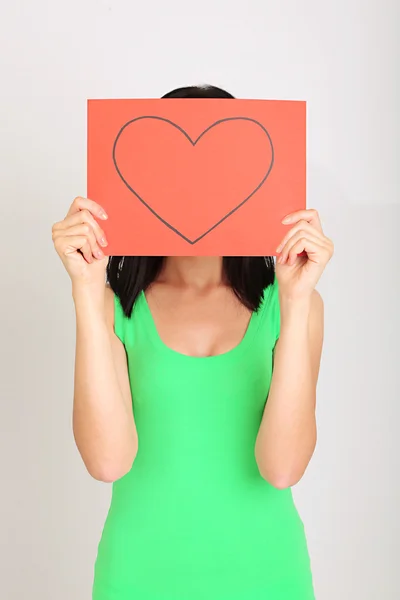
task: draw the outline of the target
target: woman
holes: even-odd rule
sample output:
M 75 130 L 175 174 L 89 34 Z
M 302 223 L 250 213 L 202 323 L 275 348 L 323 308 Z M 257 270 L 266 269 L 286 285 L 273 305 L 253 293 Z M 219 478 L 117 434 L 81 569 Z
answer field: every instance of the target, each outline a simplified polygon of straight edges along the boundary
M 323 303 L 315 287 L 333 252 L 332 242 L 324 235 L 316 210 L 297 211 L 283 220 L 290 228 L 279 246 L 276 273 L 273 258 L 169 257 L 112 257 L 108 264 L 100 247 L 108 246 L 100 222 L 108 217 L 102 208 L 92 200 L 76 197 L 65 219 L 52 227 L 54 244 L 71 278 L 77 325 L 75 383 L 73 422 L 75 440 L 88 471 L 95 479 L 114 483 L 112 501 L 99 546 L 93 590 L 93 600 L 305 600 L 314 599 L 311 569 L 303 525 L 292 500 L 291 487 L 301 479 L 316 445 L 315 401 L 323 335 Z M 233 97 L 218 88 L 184 88 L 171 93 L 167 97 Z

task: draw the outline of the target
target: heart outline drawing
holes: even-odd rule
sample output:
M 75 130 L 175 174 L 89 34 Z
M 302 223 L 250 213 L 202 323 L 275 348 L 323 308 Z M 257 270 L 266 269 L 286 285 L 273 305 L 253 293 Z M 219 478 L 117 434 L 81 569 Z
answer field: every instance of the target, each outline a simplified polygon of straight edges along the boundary
M 119 176 L 125 185 L 150 212 L 167 227 L 191 245 L 194 245 L 225 221 L 245 204 L 263 185 L 270 174 L 274 164 L 274 146 L 270 135 L 266 128 L 257 120 L 249 117 L 244 117 L 240 116 L 223 118 L 216 121 L 206 128 L 198 137 L 194 139 L 180 126 L 167 118 L 149 115 L 150 116 L 141 116 L 133 119 L 124 124 L 119 131 L 113 144 L 112 157 L 115 168 Z M 230 121 L 246 121 L 251 122 L 259 126 L 266 135 L 271 151 L 271 160 L 266 172 L 260 183 L 252 190 L 250 194 L 206 231 L 194 240 L 192 240 L 183 234 L 160 215 L 136 192 L 123 176 L 118 166 L 116 156 L 116 152 L 118 141 L 124 130 L 133 123 L 145 119 L 153 119 L 165 122 L 174 127 L 183 134 L 193 147 L 213 128 L 222 123 Z

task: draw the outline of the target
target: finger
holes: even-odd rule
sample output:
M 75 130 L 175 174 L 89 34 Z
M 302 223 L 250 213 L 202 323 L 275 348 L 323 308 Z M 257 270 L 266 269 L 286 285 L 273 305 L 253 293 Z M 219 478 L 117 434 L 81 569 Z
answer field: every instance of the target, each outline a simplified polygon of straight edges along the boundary
M 80 211 L 81 210 L 86 209 L 90 211 L 93 215 L 103 220 L 107 219 L 108 217 L 105 210 L 98 204 L 92 200 L 86 198 L 80 197 L 76 197 L 71 205 L 69 210 L 67 214 L 67 217 Z
M 95 258 L 100 259 L 104 258 L 104 254 L 97 243 L 97 241 L 93 231 L 90 225 L 83 223 L 70 228 L 64 231 L 63 234 L 68 237 L 75 236 L 85 236 L 89 245 L 92 254 Z
M 91 248 L 86 236 L 63 236 L 65 237 L 60 237 L 55 240 L 55 246 L 57 251 L 60 256 L 67 256 L 73 254 L 77 252 L 82 254 L 87 263 L 92 263 L 94 259 L 93 257 Z
M 75 237 L 85 238 L 89 246 L 91 254 L 96 258 L 100 259 L 104 258 L 104 254 L 98 245 L 96 238 L 92 229 L 90 225 L 83 223 L 84 224 L 79 224 L 64 230 L 59 230 L 55 232 L 53 237 L 56 241 L 59 238 L 66 238 L 68 242 L 68 238 Z M 82 248 L 77 248 L 74 250 L 82 250 Z
M 85 260 L 90 264 L 93 262 L 94 258 L 92 249 L 88 241 L 82 246 L 79 251 L 81 252 Z
M 304 251 L 308 259 L 316 263 L 322 262 L 318 258 L 321 254 L 323 247 L 315 241 L 308 238 L 302 238 L 293 246 L 289 253 L 287 262 L 291 267 L 295 263 L 298 257 L 299 253 Z
M 279 253 L 288 241 L 296 234 L 300 232 L 308 233 L 315 236 L 319 238 L 323 241 L 325 237 L 321 230 L 316 228 L 307 221 L 302 219 L 293 226 L 285 236 L 279 245 L 276 249 L 276 252 Z
M 285 264 L 290 256 L 293 257 L 295 253 L 300 254 L 303 250 L 307 251 L 305 247 L 307 242 L 311 242 L 321 248 L 324 246 L 321 244 L 321 240 L 317 237 L 307 233 L 305 236 L 302 232 L 298 232 L 287 242 L 282 251 L 281 255 L 277 261 L 281 264 Z
M 66 217 L 62 222 L 56 223 L 53 227 L 53 231 L 61 230 L 65 230 L 72 226 L 77 225 L 82 223 L 86 223 L 91 226 L 94 232 L 97 241 L 100 245 L 104 247 L 108 245 L 104 231 L 88 209 L 83 209 L 71 215 Z
M 296 223 L 302 219 L 308 222 L 312 225 L 318 230 L 322 231 L 321 223 L 318 211 L 315 209 L 306 209 L 304 210 L 296 211 L 287 215 L 282 221 L 282 223 L 287 224 L 292 224 Z

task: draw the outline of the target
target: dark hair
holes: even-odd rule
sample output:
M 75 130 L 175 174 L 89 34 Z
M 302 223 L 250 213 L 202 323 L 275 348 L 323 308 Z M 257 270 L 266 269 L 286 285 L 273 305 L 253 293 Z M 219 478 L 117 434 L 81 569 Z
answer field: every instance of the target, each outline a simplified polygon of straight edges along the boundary
M 161 271 L 165 257 L 111 256 L 107 266 L 107 280 L 115 294 L 119 297 L 124 312 L 129 318 L 135 302 L 140 293 L 148 287 L 157 277 Z M 256 311 L 260 306 L 265 288 L 274 282 L 275 272 L 273 257 L 223 257 L 223 268 L 226 280 L 242 304 L 252 311 Z M 176 89 L 164 95 L 163 98 L 210 98 L 233 99 L 232 95 L 223 89 L 212 86 L 190 86 Z

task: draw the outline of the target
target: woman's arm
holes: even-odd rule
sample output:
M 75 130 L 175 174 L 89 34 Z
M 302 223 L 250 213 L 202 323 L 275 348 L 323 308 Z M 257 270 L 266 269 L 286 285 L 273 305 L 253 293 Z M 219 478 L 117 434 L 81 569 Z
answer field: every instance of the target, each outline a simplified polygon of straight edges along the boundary
M 256 442 L 255 453 L 261 476 L 274 486 L 280 489 L 292 486 L 301 479 L 314 451 L 316 443 L 316 423 L 315 416 L 316 390 L 323 340 L 323 300 L 315 289 L 309 297 L 298 299 L 288 299 L 279 295 L 281 322 L 280 337 L 275 348 L 273 374 L 268 398 Z
M 94 478 L 106 482 L 111 482 L 122 477 L 129 471 L 136 455 L 138 445 L 136 429 L 133 416 L 132 403 L 125 350 L 123 345 L 114 332 L 114 299 L 112 290 L 106 287 L 104 294 L 86 285 L 78 285 L 72 288 L 76 312 L 76 352 L 73 421 L 73 427 L 76 444 L 88 471 Z

